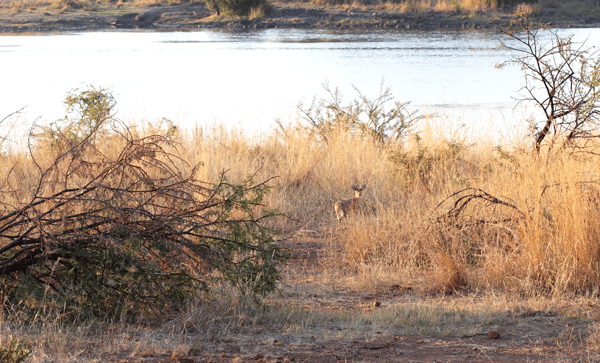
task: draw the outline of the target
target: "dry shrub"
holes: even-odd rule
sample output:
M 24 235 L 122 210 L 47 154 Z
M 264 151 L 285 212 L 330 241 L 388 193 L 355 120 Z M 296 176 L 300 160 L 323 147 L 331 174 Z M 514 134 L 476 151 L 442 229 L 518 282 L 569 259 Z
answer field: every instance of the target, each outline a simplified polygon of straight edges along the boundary
M 223 170 L 209 183 L 195 178 L 202 164 L 190 165 L 181 157 L 183 150 L 169 138 L 174 135 L 151 135 L 137 138 L 128 127 L 112 120 L 112 131 L 100 132 L 109 120 L 103 120 L 83 135 L 75 133 L 76 127 L 68 122 L 66 127 L 47 128 L 40 134 L 31 136 L 31 153 L 14 157 L 15 163 L 1 168 L 0 227 L 4 232 L 0 238 L 0 285 L 7 301 L 14 304 L 29 301 L 24 307 L 63 310 L 68 314 L 83 312 L 100 315 L 163 314 L 193 297 L 201 289 L 208 289 L 223 282 L 236 286 L 251 300 L 274 289 L 279 273 L 271 264 L 283 256 L 280 246 L 268 252 L 265 243 L 274 243 L 274 229 L 264 224 L 274 213 L 264 210 L 263 199 L 268 189 L 266 183 L 254 183 L 251 177 L 245 177 L 238 183 L 231 183 Z
M 436 254 L 436 255 L 432 261 L 432 270 L 428 273 L 427 284 L 423 288 L 424 291 L 428 293 L 449 293 L 457 291 L 466 286 L 467 282 L 465 274 L 465 266 L 462 262 L 456 261 L 449 253 L 441 252 Z
M 513 182 L 505 186 L 503 193 L 512 195 L 514 199 L 491 197 L 485 200 L 487 205 L 470 205 L 460 210 L 461 222 L 455 226 L 456 234 L 468 232 L 472 241 L 477 247 L 473 254 L 477 259 L 471 268 L 477 270 L 481 266 L 482 279 L 478 282 L 491 287 L 514 287 L 516 281 L 521 288 L 530 287 L 554 293 L 592 289 L 599 277 L 600 269 L 598 234 L 600 227 L 596 217 L 598 213 L 598 184 L 593 176 L 598 170 L 583 160 L 564 155 L 546 166 L 533 156 L 529 156 L 526 164 L 519 168 Z M 497 209 L 514 209 L 512 215 Z M 589 170 L 588 176 L 582 175 L 578 170 Z M 474 226 L 478 226 L 479 231 L 474 234 Z

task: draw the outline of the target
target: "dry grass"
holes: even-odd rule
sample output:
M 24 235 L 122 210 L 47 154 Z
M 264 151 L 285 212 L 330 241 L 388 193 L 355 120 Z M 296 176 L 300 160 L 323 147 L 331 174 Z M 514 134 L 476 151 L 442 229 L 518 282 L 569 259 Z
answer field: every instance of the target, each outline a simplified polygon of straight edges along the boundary
M 467 138 L 446 138 L 432 127 L 402 144 L 379 145 L 368 139 L 341 132 L 330 135 L 328 143 L 319 142 L 301 128 L 290 127 L 287 132 L 250 137 L 241 130 L 216 127 L 175 135 L 181 145 L 182 156 L 190 165 L 203 164 L 196 176 L 202 180 L 216 181 L 224 169 L 232 182 L 238 182 L 253 173 L 257 182 L 275 176 L 266 206 L 281 211 L 291 218 L 278 222 L 285 232 L 292 233 L 301 229 L 314 231 L 340 248 L 341 255 L 335 257 L 340 265 L 372 271 L 377 268 L 411 272 L 402 284 L 420 288 L 438 286 L 440 291 L 461 287 L 528 292 L 532 289 L 555 294 L 564 292 L 593 290 L 600 279 L 600 226 L 598 202 L 600 195 L 600 164 L 596 156 L 544 152 L 539 157 L 517 145 L 496 146 L 490 141 L 470 145 Z M 333 207 L 334 201 L 351 197 L 350 185 L 368 185 L 355 216 L 338 227 Z M 14 164 L 29 165 L 26 155 L 6 154 L 0 173 L 3 179 Z M 513 208 L 491 202 L 471 193 L 479 190 L 510 204 Z M 470 201 L 450 220 L 447 214 L 459 198 Z M 27 167 L 23 169 L 22 185 L 27 185 Z M 50 155 L 41 148 L 39 155 Z M 449 197 L 462 189 L 462 194 Z
M 343 7 L 355 9 L 366 10 L 374 8 L 379 9 L 384 9 L 385 11 L 402 13 L 413 12 L 419 13 L 431 10 L 444 13 L 453 12 L 462 12 L 471 13 L 479 11 L 494 11 L 498 9 L 496 0 L 415 0 L 393 1 L 367 1 L 356 0 L 352 3 L 344 3 Z M 313 0 L 317 5 L 324 5 L 329 1 L 325 0 Z
M 9 332 L 27 340 L 35 355 L 31 362 L 55 361 L 70 362 L 102 361 L 102 357 L 120 355 L 131 357 L 147 354 L 182 355 L 191 350 L 209 349 L 215 337 L 252 334 L 259 330 L 307 337 L 322 332 L 324 338 L 375 337 L 377 332 L 385 334 L 434 334 L 465 335 L 502 322 L 507 311 L 553 309 L 586 314 L 587 304 L 595 299 L 600 278 L 599 159 L 591 154 L 579 155 L 547 149 L 538 157 L 518 141 L 503 145 L 479 137 L 476 145 L 466 136 L 449 132 L 432 122 L 402 144 L 379 145 L 368 139 L 342 132 L 331 134 L 327 143 L 317 141 L 303 128 L 292 124 L 283 132 L 251 136 L 242 130 L 223 127 L 201 128 L 174 134 L 183 158 L 191 165 L 202 162 L 198 177 L 209 182 L 217 180 L 223 169 L 234 183 L 253 173 L 257 182 L 275 176 L 266 207 L 279 209 L 291 218 L 277 221 L 287 235 L 303 241 L 301 231 L 308 232 L 329 251 L 309 273 L 287 274 L 281 296 L 271 297 L 272 310 L 266 311 L 241 303 L 229 291 L 191 304 L 187 310 L 153 325 L 83 320 L 67 325 L 58 318 L 27 318 L 9 307 L 0 319 L 0 345 L 6 342 Z M 370 293 L 389 291 L 391 286 L 402 286 L 417 293 L 384 309 L 350 314 L 348 310 L 322 311 L 305 307 L 306 296 L 317 291 L 359 291 Z M 367 184 L 358 213 L 338 227 L 332 203 L 351 196 L 350 184 Z M 5 178 L 12 165 L 31 165 L 23 150 L 6 150 L 0 165 L 0 178 Z M 598 327 L 591 324 L 586 342 L 592 352 L 598 349 Z M 482 190 L 515 208 L 472 196 L 470 190 Z M 166 133 L 168 126 L 137 126 L 136 133 Z M 458 214 L 447 217 L 460 196 L 472 198 Z M 428 298 L 431 293 L 461 293 L 467 297 L 450 301 L 443 297 Z M 576 302 L 572 294 L 584 292 L 592 298 Z M 21 167 L 23 185 L 33 178 Z M 47 146 L 39 145 L 38 155 L 50 155 Z M 461 189 L 466 193 L 447 198 Z
M 532 17 L 539 16 L 541 12 L 542 8 L 542 4 L 536 3 L 538 4 L 519 4 L 516 9 L 515 13 L 518 14 L 523 14 L 528 17 Z
M 494 0 L 369 0 L 311 0 L 312 4 L 320 6 L 329 6 L 336 7 L 343 11 L 372 11 L 377 10 L 392 13 L 414 14 L 417 21 L 422 21 L 432 16 L 449 16 L 490 17 L 494 19 L 505 16 L 519 16 L 523 13 L 533 19 L 540 17 L 548 22 L 557 23 L 567 20 L 571 22 L 580 22 L 597 17 L 600 12 L 600 2 L 596 0 L 574 0 L 568 1 L 546 0 L 539 0 L 534 3 L 528 1 L 521 3 L 515 2 L 513 6 L 504 7 L 503 2 Z M 289 1 L 281 0 L 275 0 L 274 3 L 281 2 L 289 3 Z
M 572 291 L 592 291 L 600 279 L 600 256 L 598 208 L 600 167 L 596 157 L 589 155 L 576 156 L 567 152 L 536 155 L 518 145 L 497 146 L 490 141 L 470 145 L 466 138 L 445 139 L 433 128 L 421 132 L 420 136 L 400 145 L 381 146 L 366 139 L 341 132 L 331 136 L 328 143 L 318 142 L 300 128 L 291 128 L 285 133 L 249 137 L 242 131 L 220 127 L 209 129 L 199 129 L 179 136 L 190 164 L 203 163 L 199 178 L 213 181 L 225 169 L 233 182 L 253 173 L 258 180 L 276 176 L 267 206 L 284 212 L 291 219 L 278 222 L 286 232 L 292 233 L 300 229 L 315 231 L 339 249 L 341 255 L 333 256 L 333 262 L 354 271 L 365 271 L 366 276 L 354 275 L 354 279 L 373 279 L 377 269 L 402 271 L 401 282 L 419 289 L 450 290 L 458 288 L 473 288 L 523 292 L 538 291 L 555 294 Z M 441 219 L 460 195 L 445 200 L 454 193 L 467 188 L 479 189 L 516 207 L 511 208 L 475 198 L 453 220 Z M 361 200 L 358 214 L 338 227 L 333 208 L 334 201 L 351 197 L 350 185 L 369 185 Z

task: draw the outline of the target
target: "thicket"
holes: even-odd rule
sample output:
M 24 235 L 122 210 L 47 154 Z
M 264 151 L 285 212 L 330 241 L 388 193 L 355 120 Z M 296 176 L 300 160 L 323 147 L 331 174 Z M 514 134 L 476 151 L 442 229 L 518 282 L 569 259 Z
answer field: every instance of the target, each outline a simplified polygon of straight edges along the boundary
M 237 288 L 251 301 L 256 301 L 275 289 L 280 276 L 277 266 L 285 261 L 285 253 L 275 239 L 276 231 L 268 223 L 277 213 L 264 208 L 264 199 L 269 191 L 268 180 L 256 183 L 251 175 L 236 183 L 230 182 L 224 170 L 212 181 L 201 181 L 197 176 L 201 163 L 190 165 L 181 156 L 181 145 L 176 144 L 167 133 L 138 137 L 133 130 L 112 117 L 114 99 L 107 89 L 90 88 L 73 92 L 66 97 L 67 115 L 61 122 L 45 127 L 30 135 L 28 158 L 12 162 L 9 156 L 3 158 L 4 165 L 0 190 L 0 286 L 3 301 L 34 309 L 41 305 L 45 311 L 50 306 L 72 316 L 85 312 L 99 316 L 123 316 L 153 313 L 160 315 L 220 283 L 227 283 Z
M 301 102 L 297 107 L 303 119 L 307 120 L 312 133 L 326 143 L 330 135 L 337 130 L 366 137 L 377 143 L 383 144 L 391 142 L 401 142 L 414 128 L 421 117 L 414 111 L 408 109 L 409 103 L 403 103 L 395 100 L 390 88 L 386 88 L 382 82 L 379 94 L 375 99 L 370 99 L 355 88 L 358 95 L 357 99 L 345 105 L 340 91 L 336 88 L 332 90 L 326 82 L 323 87 L 330 97 L 328 98 L 314 99 L 309 107 L 305 107 Z M 286 127 L 283 123 L 278 122 L 279 129 L 285 132 Z
M 261 12 L 266 14 L 270 11 L 270 6 L 267 0 L 204 0 L 208 8 L 216 13 L 216 15 L 227 15 L 248 16 L 253 10 L 256 11 L 261 8 Z

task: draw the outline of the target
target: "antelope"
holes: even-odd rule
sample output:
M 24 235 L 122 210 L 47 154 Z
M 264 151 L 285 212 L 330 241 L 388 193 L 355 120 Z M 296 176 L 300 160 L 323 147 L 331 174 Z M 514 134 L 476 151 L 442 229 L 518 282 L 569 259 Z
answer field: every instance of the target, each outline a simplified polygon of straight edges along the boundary
M 348 216 L 349 214 L 354 212 L 358 206 L 359 199 L 361 196 L 362 192 L 366 187 L 365 183 L 361 188 L 351 185 L 351 189 L 355 191 L 355 194 L 353 198 L 346 200 L 340 200 L 335 203 L 334 207 L 337 217 L 338 223 L 342 222 L 342 219 Z

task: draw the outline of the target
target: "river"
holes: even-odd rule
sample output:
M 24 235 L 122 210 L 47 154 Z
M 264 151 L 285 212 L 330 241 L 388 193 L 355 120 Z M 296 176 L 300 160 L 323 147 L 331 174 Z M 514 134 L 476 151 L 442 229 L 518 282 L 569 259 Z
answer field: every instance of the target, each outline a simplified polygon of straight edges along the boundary
M 21 118 L 29 121 L 48 122 L 64 116 L 63 100 L 69 90 L 89 84 L 111 88 L 117 100 L 118 117 L 122 119 L 149 120 L 167 118 L 184 127 L 220 123 L 261 130 L 273 127 L 275 118 L 294 119 L 298 102 L 309 104 L 313 97 L 324 97 L 323 83 L 339 88 L 347 102 L 356 98 L 355 87 L 367 97 L 376 98 L 382 83 L 390 88 L 396 100 L 410 103 L 410 107 L 422 113 L 436 113 L 454 122 L 473 123 L 491 120 L 496 125 L 511 124 L 523 120 L 531 110 L 515 107 L 522 83 L 521 71 L 515 66 L 497 69 L 496 65 L 510 58 L 510 52 L 498 48 L 501 37 L 495 30 L 449 31 L 373 31 L 362 33 L 315 30 L 270 30 L 239 32 L 196 31 L 190 32 L 132 32 L 113 31 L 0 37 L 0 54 L 3 85 L 0 89 L 0 118 L 25 106 Z M 600 44 L 600 29 L 561 30 L 562 33 L 575 32 L 578 39 L 588 38 L 588 45 Z

